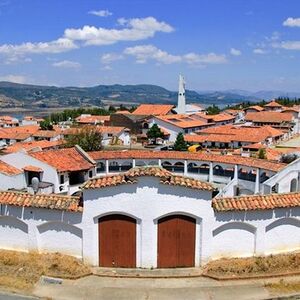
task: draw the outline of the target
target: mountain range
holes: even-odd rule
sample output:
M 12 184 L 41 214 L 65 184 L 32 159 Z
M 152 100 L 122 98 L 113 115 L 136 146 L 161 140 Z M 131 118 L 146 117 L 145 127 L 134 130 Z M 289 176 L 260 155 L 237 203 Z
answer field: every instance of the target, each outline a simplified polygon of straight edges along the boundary
M 160 86 L 147 84 L 133 85 L 100 85 L 92 87 L 66 87 L 46 86 L 22 84 L 7 82 L 0 82 L 0 108 L 16 108 L 20 107 L 34 109 L 44 108 L 90 106 L 99 106 L 109 104 L 117 104 L 164 103 L 176 104 L 177 100 L 177 92 L 168 90 Z M 263 99 L 268 100 L 279 96 L 300 97 L 300 93 L 288 93 L 280 91 L 260 91 L 254 93 L 242 90 L 210 91 L 197 91 L 187 90 L 186 93 L 187 102 L 192 103 L 198 103 L 206 105 L 210 105 L 214 104 L 222 106 L 240 103 L 246 101 L 258 101 Z

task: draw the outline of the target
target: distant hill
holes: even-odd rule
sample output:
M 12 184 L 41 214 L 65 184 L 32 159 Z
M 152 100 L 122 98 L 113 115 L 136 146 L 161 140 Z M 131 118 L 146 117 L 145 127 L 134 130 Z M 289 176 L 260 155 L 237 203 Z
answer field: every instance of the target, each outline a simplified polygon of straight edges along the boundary
M 94 106 L 95 105 L 99 106 L 105 103 L 125 104 L 128 103 L 167 103 L 176 104 L 177 100 L 177 92 L 168 90 L 160 86 L 144 84 L 136 85 L 100 85 L 93 87 L 67 87 L 45 86 L 22 84 L 7 82 L 0 82 L 0 107 L 21 107 L 34 109 L 52 107 Z M 188 90 L 186 92 L 187 103 L 198 103 L 210 105 L 212 104 L 221 105 L 234 104 L 246 101 L 253 101 L 262 100 L 259 96 L 231 91 L 199 92 Z

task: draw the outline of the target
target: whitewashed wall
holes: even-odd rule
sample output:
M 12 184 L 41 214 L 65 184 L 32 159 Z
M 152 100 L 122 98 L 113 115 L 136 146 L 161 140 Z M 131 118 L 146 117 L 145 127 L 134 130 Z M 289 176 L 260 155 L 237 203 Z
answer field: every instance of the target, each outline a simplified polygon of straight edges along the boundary
M 177 186 L 164 185 L 159 182 L 159 178 L 149 177 L 140 177 L 137 184 L 123 185 L 92 190 L 84 190 L 84 213 L 74 213 L 56 210 L 7 206 L 0 206 L 0 247 L 7 249 L 49 251 L 56 251 L 84 258 L 85 262 L 94 265 L 98 265 L 99 242 L 98 238 L 98 221 L 100 217 L 110 214 L 122 214 L 130 216 L 137 220 L 137 266 L 148 268 L 157 267 L 157 240 L 158 220 L 164 216 L 179 214 L 188 215 L 196 219 L 196 233 L 195 262 L 197 267 L 210 260 L 222 257 L 240 257 L 300 250 L 300 207 L 271 210 L 263 210 L 240 212 L 215 212 L 211 206 L 211 192 L 198 190 Z

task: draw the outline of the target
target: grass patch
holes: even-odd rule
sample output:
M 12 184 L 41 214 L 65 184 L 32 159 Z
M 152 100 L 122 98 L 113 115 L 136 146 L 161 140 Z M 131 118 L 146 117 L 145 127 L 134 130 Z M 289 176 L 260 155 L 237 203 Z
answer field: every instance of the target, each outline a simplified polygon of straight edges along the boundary
M 244 277 L 262 275 L 271 275 L 300 272 L 300 253 L 293 253 L 289 254 L 285 254 L 273 255 L 262 257 L 241 258 L 227 259 L 220 259 L 209 263 L 205 266 L 204 270 L 204 274 L 213 276 L 222 277 Z
M 75 278 L 86 275 L 90 273 L 90 269 L 79 260 L 73 257 L 56 253 L 51 253 L 39 254 L 35 252 L 30 252 L 28 253 L 12 251 L 0 250 L 0 286 L 14 290 L 30 291 L 42 275 L 67 278 Z

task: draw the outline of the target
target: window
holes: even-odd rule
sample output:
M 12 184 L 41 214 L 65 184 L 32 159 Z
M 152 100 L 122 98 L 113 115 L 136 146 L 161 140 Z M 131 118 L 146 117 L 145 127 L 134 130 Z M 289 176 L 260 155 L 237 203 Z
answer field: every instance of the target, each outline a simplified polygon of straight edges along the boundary
M 93 176 L 93 171 L 91 169 L 89 172 L 89 178 L 92 178 Z
M 64 174 L 63 174 L 61 175 L 60 176 L 60 184 L 64 184 Z

